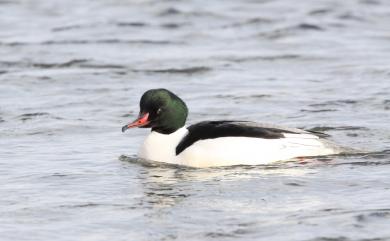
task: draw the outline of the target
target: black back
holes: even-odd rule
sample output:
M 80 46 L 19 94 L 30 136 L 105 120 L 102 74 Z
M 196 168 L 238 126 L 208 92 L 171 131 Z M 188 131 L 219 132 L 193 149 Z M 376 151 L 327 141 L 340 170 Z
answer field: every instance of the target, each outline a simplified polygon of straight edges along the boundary
M 259 124 L 251 122 L 237 121 L 205 121 L 189 126 L 188 129 L 189 133 L 183 138 L 176 148 L 176 155 L 180 154 L 183 151 L 188 147 L 197 141 L 207 139 L 213 139 L 223 137 L 250 137 L 268 139 L 277 139 L 284 138 L 283 133 L 308 134 L 313 134 L 299 129 L 287 128 L 277 128 L 273 126 L 263 126 Z

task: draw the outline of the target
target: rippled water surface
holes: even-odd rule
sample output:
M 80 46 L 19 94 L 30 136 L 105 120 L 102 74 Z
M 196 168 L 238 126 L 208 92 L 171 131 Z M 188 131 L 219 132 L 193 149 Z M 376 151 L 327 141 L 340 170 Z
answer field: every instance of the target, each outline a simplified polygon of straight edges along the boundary
M 390 240 L 390 2 L 383 0 L 333 0 L 305 1 L 282 0 L 208 1 L 193 0 L 147 1 L 102 0 L 98 1 L 0 0 L 0 240 L 212 240 L 375 241 Z M 363 155 L 316 158 L 264 166 L 196 169 L 141 163 L 136 158 L 137 149 L 148 131 L 142 128 L 121 134 L 120 127 L 137 116 L 139 98 L 145 90 L 158 87 L 168 88 L 183 98 L 190 108 L 189 123 L 210 119 L 244 119 L 323 131 L 331 135 L 333 140 L 341 144 L 369 152 Z

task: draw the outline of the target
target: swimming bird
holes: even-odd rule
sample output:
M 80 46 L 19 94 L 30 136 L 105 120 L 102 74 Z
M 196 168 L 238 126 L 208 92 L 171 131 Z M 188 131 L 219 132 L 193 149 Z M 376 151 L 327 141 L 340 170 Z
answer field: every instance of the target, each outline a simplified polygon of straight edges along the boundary
M 328 135 L 321 133 L 292 128 L 281 127 L 275 125 L 263 124 L 247 121 L 234 121 L 230 120 L 212 121 L 205 121 L 185 127 L 188 109 L 184 101 L 175 94 L 166 89 L 150 89 L 141 96 L 139 117 L 134 121 L 122 127 L 122 132 L 134 127 L 151 128 L 151 132 L 146 138 L 139 152 L 139 157 L 147 160 L 194 167 L 207 167 L 241 165 L 250 165 L 267 164 L 277 161 L 287 160 L 298 157 L 318 156 L 342 153 L 344 149 L 325 139 Z

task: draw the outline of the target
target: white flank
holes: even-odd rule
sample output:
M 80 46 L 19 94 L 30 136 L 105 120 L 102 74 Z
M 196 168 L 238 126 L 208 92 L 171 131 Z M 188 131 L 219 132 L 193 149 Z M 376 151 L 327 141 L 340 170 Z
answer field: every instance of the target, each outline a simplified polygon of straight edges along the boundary
M 244 137 L 224 137 L 197 141 L 182 152 L 176 156 L 175 151 L 177 145 L 184 136 L 189 132 L 184 127 L 169 135 L 166 135 L 155 132 L 151 132 L 144 142 L 139 154 L 141 158 L 155 161 L 195 167 L 208 167 L 238 165 L 248 165 L 267 164 L 277 161 L 286 160 L 297 157 L 327 155 L 340 153 L 341 149 L 330 142 L 310 134 L 284 134 L 285 138 L 277 139 L 268 139 Z

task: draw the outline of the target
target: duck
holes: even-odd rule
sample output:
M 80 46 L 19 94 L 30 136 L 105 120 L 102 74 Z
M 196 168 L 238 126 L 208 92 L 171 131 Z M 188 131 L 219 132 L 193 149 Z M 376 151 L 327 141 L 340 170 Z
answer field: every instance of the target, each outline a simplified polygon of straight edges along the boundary
M 122 132 L 132 128 L 150 128 L 151 130 L 141 146 L 138 155 L 142 159 L 157 162 L 194 167 L 198 168 L 243 165 L 264 165 L 296 158 L 341 154 L 345 149 L 326 139 L 330 136 L 323 133 L 294 128 L 283 127 L 270 124 L 265 124 L 249 121 L 223 120 L 204 121 L 188 126 L 186 124 L 188 109 L 184 101 L 171 91 L 162 88 L 147 90 L 142 96 L 139 103 L 140 109 L 138 118 L 122 127 Z

